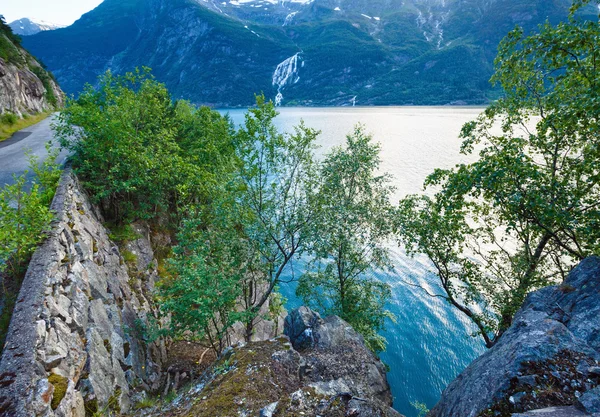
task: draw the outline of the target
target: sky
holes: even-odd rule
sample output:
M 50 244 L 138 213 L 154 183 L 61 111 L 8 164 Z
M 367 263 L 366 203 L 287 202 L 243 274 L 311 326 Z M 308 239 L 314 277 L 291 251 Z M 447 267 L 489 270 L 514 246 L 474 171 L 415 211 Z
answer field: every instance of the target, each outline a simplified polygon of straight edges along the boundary
M 26 17 L 58 24 L 66 25 L 70 25 L 83 14 L 93 9 L 103 1 L 101 0 L 0 0 L 0 14 L 3 15 L 8 23 L 21 18 Z

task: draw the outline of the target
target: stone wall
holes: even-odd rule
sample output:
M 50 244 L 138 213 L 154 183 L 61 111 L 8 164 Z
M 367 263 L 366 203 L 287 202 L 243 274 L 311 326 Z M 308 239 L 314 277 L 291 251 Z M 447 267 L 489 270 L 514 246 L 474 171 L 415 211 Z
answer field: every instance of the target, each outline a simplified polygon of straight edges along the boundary
M 166 356 L 164 342 L 144 343 L 144 329 L 148 317 L 154 313 L 146 295 L 157 277 L 156 265 L 148 237 L 143 235 L 131 245 L 139 254 L 136 263 L 146 263 L 134 273 L 130 273 L 117 246 L 110 240 L 99 213 L 88 201 L 75 176 L 68 169 L 63 175 L 52 205 L 56 215 L 49 237 L 33 256 L 19 295 L 0 364 L 0 416 L 23 417 L 41 416 L 82 417 L 95 411 L 108 409 L 126 411 L 131 407 L 134 388 L 141 391 L 157 390 L 161 383 L 161 368 Z

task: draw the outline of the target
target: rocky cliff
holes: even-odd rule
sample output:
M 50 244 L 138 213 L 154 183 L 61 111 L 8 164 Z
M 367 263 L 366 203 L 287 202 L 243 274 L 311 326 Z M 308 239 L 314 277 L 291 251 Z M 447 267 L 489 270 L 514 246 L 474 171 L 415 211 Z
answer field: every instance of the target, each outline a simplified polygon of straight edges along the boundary
M 7 112 L 13 113 L 19 116 L 38 113 L 54 109 L 63 105 L 64 95 L 54 78 L 34 57 L 21 47 L 19 38 L 13 35 L 11 29 L 2 22 L 0 29 L 0 114 Z
M 571 272 L 563 284 L 545 288 L 530 294 L 524 305 L 515 317 L 513 324 L 495 346 L 476 360 L 447 387 L 440 401 L 428 417 L 546 416 L 551 417 L 600 416 L 600 257 L 592 257 L 585 260 Z
M 168 405 L 152 407 L 144 411 L 138 411 L 132 415 L 149 417 L 170 416 L 220 417 L 231 416 L 303 416 L 402 417 L 391 408 L 392 398 L 387 380 L 385 367 L 366 347 L 363 338 L 344 321 L 334 316 L 324 319 L 304 306 L 291 312 L 285 320 L 285 337 L 230 348 L 197 382 L 190 386 Z

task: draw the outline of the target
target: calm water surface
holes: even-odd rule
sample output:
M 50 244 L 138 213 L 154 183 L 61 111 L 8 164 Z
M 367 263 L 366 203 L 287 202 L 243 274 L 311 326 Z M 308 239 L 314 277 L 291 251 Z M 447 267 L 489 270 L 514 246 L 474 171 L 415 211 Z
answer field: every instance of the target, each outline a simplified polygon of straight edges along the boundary
M 390 366 L 388 377 L 394 396 L 394 408 L 408 417 L 416 417 L 417 413 L 410 403 L 417 401 L 424 403 L 430 408 L 436 403 L 446 385 L 485 349 L 480 340 L 469 336 L 475 328 L 443 300 L 427 296 L 422 290 L 409 286 L 406 282 L 422 285 L 432 293 L 439 291 L 436 277 L 432 274 L 425 258 L 409 258 L 398 246 L 393 246 L 394 269 L 391 273 L 375 272 L 373 276 L 393 286 L 393 298 L 389 308 L 397 317 L 397 323 L 388 323 L 384 335 L 388 341 L 387 351 L 382 354 L 382 360 Z M 436 168 L 449 168 L 467 159 L 459 153 L 460 143 L 458 135 L 463 124 L 477 116 L 482 108 L 430 107 L 380 107 L 376 108 L 281 108 L 275 125 L 282 131 L 289 131 L 302 120 L 309 126 L 322 131 L 319 141 L 320 154 L 344 142 L 346 134 L 358 123 L 362 123 L 381 146 L 381 171 L 393 174 L 396 192 L 394 197 L 396 201 L 406 195 L 421 192 L 424 178 Z M 288 309 L 302 304 L 294 295 L 295 284 L 286 284 L 280 289 L 288 299 Z M 244 110 L 228 110 L 236 126 L 243 123 Z

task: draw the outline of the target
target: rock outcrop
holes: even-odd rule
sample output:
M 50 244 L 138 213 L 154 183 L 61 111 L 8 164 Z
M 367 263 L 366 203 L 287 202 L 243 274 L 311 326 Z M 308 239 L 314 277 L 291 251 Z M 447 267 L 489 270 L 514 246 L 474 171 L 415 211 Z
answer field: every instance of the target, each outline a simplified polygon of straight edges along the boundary
M 562 285 L 541 289 L 529 295 L 524 305 L 516 315 L 512 325 L 495 346 L 476 360 L 447 387 L 440 401 L 430 413 L 429 417 L 522 416 L 600 416 L 600 257 L 590 257 L 582 262 L 569 275 Z
M 7 27 L 3 25 L 0 35 L 0 47 L 4 50 L 0 57 L 0 114 L 7 112 L 13 113 L 21 117 L 26 114 L 30 115 L 54 109 L 64 104 L 64 94 L 50 73 L 30 54 L 3 32 Z
M 301 307 L 289 313 L 285 321 L 285 334 L 289 337 L 293 347 L 301 353 L 305 361 L 305 369 L 311 380 L 310 385 L 320 392 L 334 394 L 340 391 L 349 392 L 360 397 L 376 399 L 380 402 L 391 406 L 393 401 L 386 376 L 386 368 L 368 349 L 361 335 L 354 330 L 348 323 L 336 316 L 332 316 L 322 319 L 319 314 L 305 307 Z
M 54 80 L 48 79 L 47 84 L 48 90 L 41 79 L 28 67 L 21 67 L 11 64 L 0 58 L 0 113 L 9 112 L 22 116 L 25 114 L 34 114 L 50 110 L 63 104 L 63 94 Z M 50 94 L 56 98 L 56 103 L 52 104 L 49 99 Z M 35 62 L 36 67 L 45 72 L 37 62 Z M 51 94 L 47 93 L 50 88 Z
M 391 408 L 392 399 L 386 377 L 385 367 L 367 348 L 362 337 L 345 322 L 335 316 L 324 319 L 304 306 L 288 314 L 285 324 L 285 336 L 262 342 L 254 342 L 229 349 L 190 390 L 180 395 L 169 405 L 135 413 L 136 416 L 192 415 L 197 417 L 254 416 L 313 416 L 402 417 Z
M 118 248 L 110 239 L 95 208 L 90 204 L 74 175 L 66 170 L 61 180 L 51 209 L 57 214 L 49 237 L 33 256 L 19 295 L 0 364 L 0 416 L 21 417 L 45 416 L 82 417 L 106 409 L 124 412 L 129 409 L 136 390 L 149 391 L 158 389 L 161 384 L 161 367 L 166 355 L 164 343 L 160 341 L 149 343 L 145 341 L 144 331 L 153 312 L 144 286 L 152 287 L 157 274 L 149 239 L 141 234 L 132 243 L 139 253 L 137 260 L 142 267 L 128 266 Z

